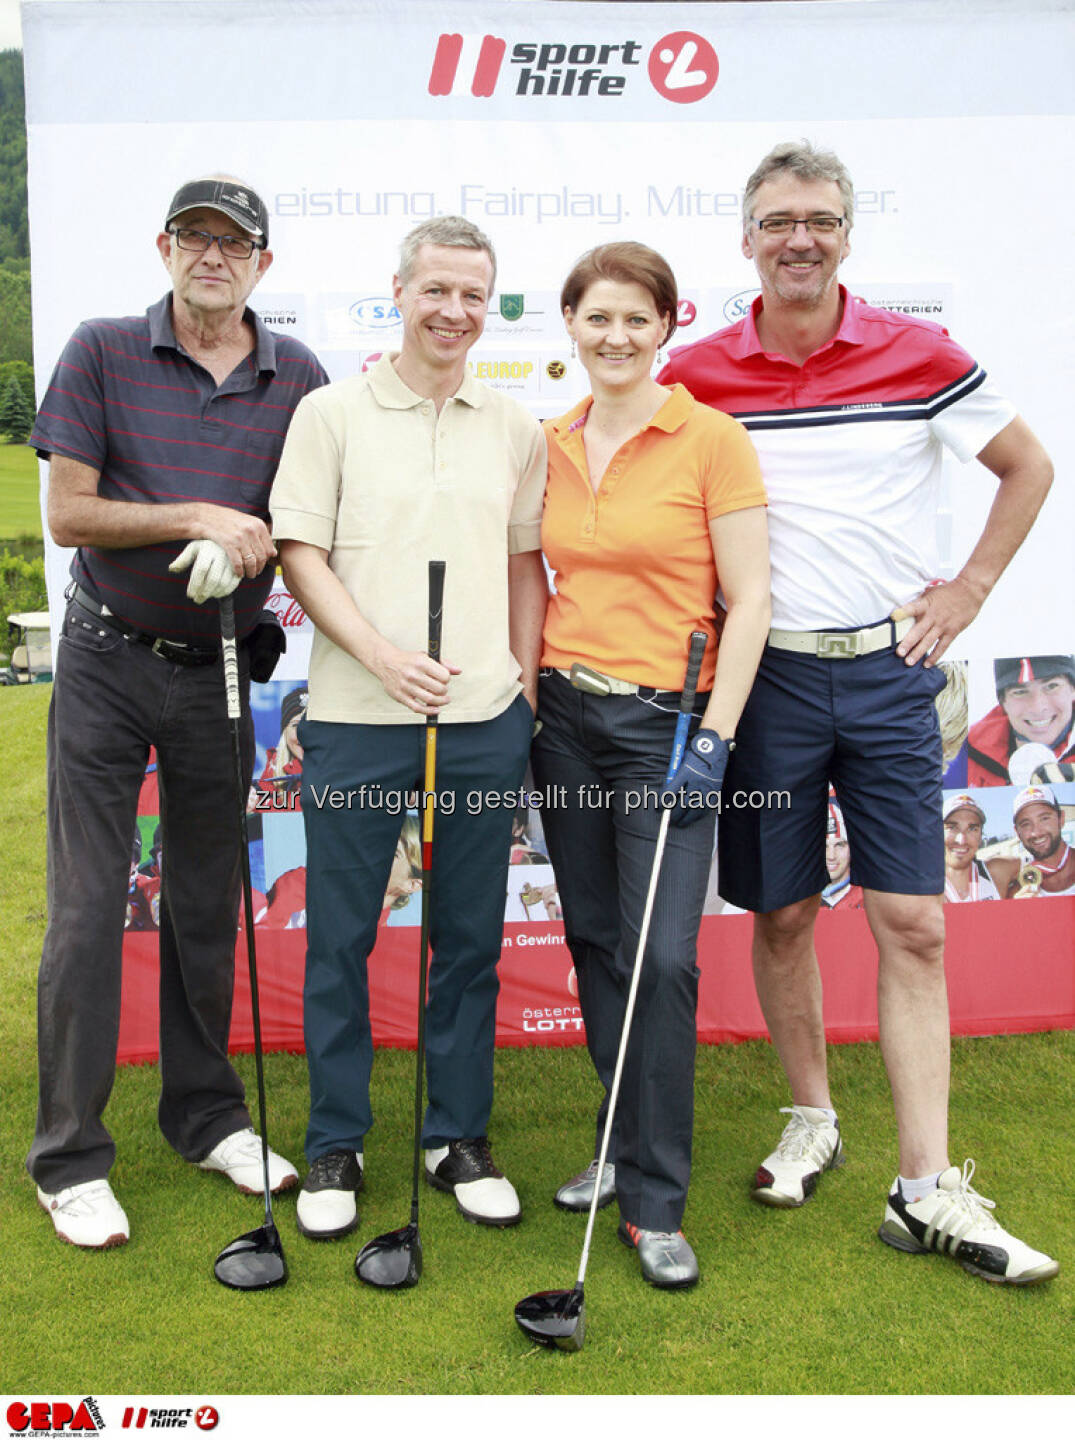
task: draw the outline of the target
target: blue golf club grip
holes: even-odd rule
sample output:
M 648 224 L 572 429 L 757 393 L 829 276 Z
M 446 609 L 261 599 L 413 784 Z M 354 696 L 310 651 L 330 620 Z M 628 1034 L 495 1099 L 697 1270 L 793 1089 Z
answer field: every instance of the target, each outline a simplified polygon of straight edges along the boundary
M 231 595 L 220 598 L 219 602 L 221 634 L 223 650 L 223 661 L 228 717 L 233 720 L 241 719 L 241 705 L 239 683 L 239 673 L 235 633 L 234 609 Z
M 707 635 L 700 630 L 691 633 L 688 658 L 672 750 L 666 777 L 667 782 L 671 780 L 681 764 L 687 743 L 690 720 L 692 715 L 701 668 L 707 646 Z

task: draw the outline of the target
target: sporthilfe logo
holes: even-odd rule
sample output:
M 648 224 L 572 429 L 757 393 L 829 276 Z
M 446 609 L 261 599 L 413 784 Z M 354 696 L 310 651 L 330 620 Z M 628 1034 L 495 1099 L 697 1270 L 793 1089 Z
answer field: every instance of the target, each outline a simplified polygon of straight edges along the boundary
M 492 97 L 506 65 L 515 67 L 515 95 L 567 98 L 592 95 L 612 98 L 623 94 L 633 71 L 642 68 L 643 43 L 631 39 L 615 43 L 513 42 L 509 55 L 507 40 L 498 36 L 445 33 L 438 37 L 428 84 L 430 96 Z M 654 90 L 663 98 L 677 104 L 693 103 L 706 97 L 715 87 L 720 69 L 717 54 L 710 42 L 696 32 L 676 31 L 661 37 L 650 50 L 645 69 Z

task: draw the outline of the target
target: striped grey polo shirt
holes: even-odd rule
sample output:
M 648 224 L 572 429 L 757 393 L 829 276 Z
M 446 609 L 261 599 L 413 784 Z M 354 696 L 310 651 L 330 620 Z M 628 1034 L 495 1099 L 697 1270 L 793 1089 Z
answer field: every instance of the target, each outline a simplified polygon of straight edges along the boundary
M 103 498 L 149 504 L 208 502 L 269 518 L 269 494 L 291 415 L 302 396 L 326 383 L 327 375 L 311 351 L 297 340 L 270 332 L 250 308 L 244 314 L 256 331 L 256 347 L 219 386 L 209 372 L 180 348 L 173 330 L 170 293 L 139 317 L 89 320 L 80 325 L 64 349 L 43 400 L 30 441 L 44 459 L 55 453 L 88 465 L 101 473 L 97 491 Z M 174 576 L 167 569 L 185 542 L 170 542 L 127 549 L 80 548 L 70 570 L 76 581 L 136 629 L 168 639 L 205 646 L 219 641 L 219 620 L 215 606 L 194 605 L 185 594 L 190 573 Z M 237 632 L 241 637 L 253 626 L 273 583 L 270 565 L 256 579 L 243 581 L 234 594 Z

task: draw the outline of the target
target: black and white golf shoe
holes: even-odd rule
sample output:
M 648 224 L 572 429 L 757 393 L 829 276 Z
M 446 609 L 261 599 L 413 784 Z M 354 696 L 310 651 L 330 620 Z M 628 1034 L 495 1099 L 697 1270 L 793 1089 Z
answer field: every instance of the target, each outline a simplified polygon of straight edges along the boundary
M 355 1151 L 333 1151 L 314 1160 L 300 1190 L 296 1208 L 296 1225 L 301 1234 L 313 1240 L 331 1240 L 340 1238 L 352 1232 L 358 1225 L 356 1197 L 363 1184 L 363 1156 Z
M 888 1197 L 884 1222 L 877 1233 L 884 1242 L 907 1253 L 920 1254 L 934 1251 L 957 1260 L 967 1271 L 992 1282 L 1026 1286 L 1049 1280 L 1058 1274 L 1059 1263 L 1006 1232 L 991 1215 L 995 1203 L 979 1195 L 970 1185 L 976 1163 L 969 1158 L 961 1171 L 954 1165 L 940 1174 L 937 1190 L 914 1202 L 905 1201 L 897 1181 Z
M 447 1145 L 425 1150 L 425 1172 L 427 1183 L 440 1190 L 454 1194 L 459 1212 L 471 1222 L 497 1227 L 512 1226 L 521 1218 L 521 1207 L 514 1187 L 493 1162 L 487 1137 L 482 1136 L 471 1139 L 453 1139 Z

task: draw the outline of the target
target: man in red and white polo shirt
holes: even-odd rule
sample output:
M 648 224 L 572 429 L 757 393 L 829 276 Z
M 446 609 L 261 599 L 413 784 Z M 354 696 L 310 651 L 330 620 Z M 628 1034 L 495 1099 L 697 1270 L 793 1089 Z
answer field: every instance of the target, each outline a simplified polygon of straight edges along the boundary
M 830 782 L 848 824 L 853 882 L 860 884 L 879 956 L 879 1025 L 899 1131 L 899 1174 L 888 1197 L 880 1238 L 903 1251 L 939 1250 L 991 1279 L 1026 1285 L 1052 1277 L 1058 1264 L 1002 1231 L 970 1186 L 971 1162 L 960 1173 L 948 1159 L 949 1022 L 943 958 L 941 748 L 934 698 L 946 681 L 936 663 L 978 610 L 1028 531 L 1051 483 L 1052 467 L 1039 442 L 971 357 L 938 326 L 870 307 L 838 285 L 838 268 L 849 252 L 854 195 L 851 178 L 837 156 L 795 143 L 779 145 L 761 162 L 744 189 L 742 249 L 758 270 L 762 293 L 742 321 L 673 355 L 660 380 L 682 382 L 698 399 L 731 413 L 746 426 L 760 455 L 769 501 L 774 626 L 725 776 L 730 790 L 788 789 L 791 808 L 766 811 L 723 809 L 719 834 L 721 895 L 755 912 L 754 969 L 761 1007 L 790 1083 L 793 1105 L 781 1142 L 756 1173 L 754 1194 L 764 1203 L 792 1207 L 809 1198 L 822 1172 L 842 1162 L 840 1132 L 829 1091 L 821 988 L 813 937 L 825 872 L 823 845 Z M 948 584 L 928 585 L 938 568 L 933 539 L 944 448 L 965 462 L 975 457 L 1001 482 L 982 535 L 960 571 Z

